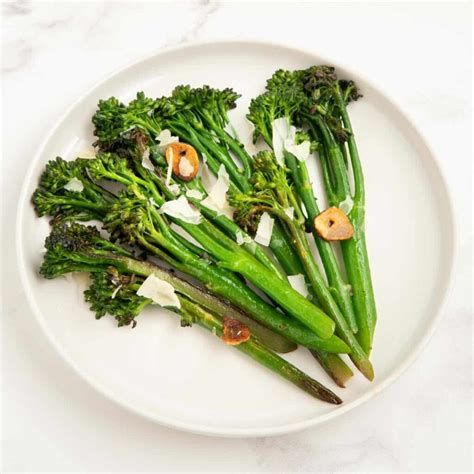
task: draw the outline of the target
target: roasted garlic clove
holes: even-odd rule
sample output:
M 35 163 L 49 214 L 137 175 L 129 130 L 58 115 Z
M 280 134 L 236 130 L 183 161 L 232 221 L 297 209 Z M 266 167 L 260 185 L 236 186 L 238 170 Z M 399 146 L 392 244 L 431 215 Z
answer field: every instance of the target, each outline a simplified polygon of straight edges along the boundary
M 223 341 L 229 345 L 237 345 L 247 341 L 250 337 L 250 331 L 248 327 L 243 323 L 239 320 L 228 317 L 223 317 L 224 327 L 224 333 L 222 337 Z
M 189 144 L 178 142 L 176 142 L 169 145 L 166 150 L 166 158 L 168 165 L 172 162 L 173 174 L 183 180 L 188 181 L 192 180 L 197 174 L 199 170 L 199 159 L 196 150 Z
M 338 207 L 330 207 L 314 218 L 314 226 L 319 236 L 325 240 L 330 241 L 338 241 L 350 239 L 353 235 L 354 229 L 346 214 Z

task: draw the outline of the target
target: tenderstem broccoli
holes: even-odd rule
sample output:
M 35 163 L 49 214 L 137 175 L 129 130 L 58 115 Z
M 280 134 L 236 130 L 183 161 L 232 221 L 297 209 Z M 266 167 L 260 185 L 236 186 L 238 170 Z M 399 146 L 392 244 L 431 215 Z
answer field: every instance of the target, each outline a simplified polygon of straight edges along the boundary
M 202 258 L 206 252 L 196 255 L 176 237 L 167 220 L 150 201 L 150 198 L 163 199 L 155 188 L 151 186 L 150 181 L 143 180 L 135 175 L 124 159 L 114 158 L 110 155 L 105 154 L 89 161 L 88 173 L 81 177 L 85 188 L 93 178 L 114 180 L 126 187 L 101 219 L 112 236 L 130 244 L 139 245 L 148 252 L 175 268 L 198 280 L 210 291 L 219 295 L 234 304 L 252 317 L 281 335 L 295 342 L 314 349 L 323 349 L 337 353 L 349 352 L 348 346 L 335 336 L 325 339 L 319 337 L 292 318 L 286 317 L 257 295 L 235 275 L 214 263 L 209 257 Z M 55 211 L 56 216 L 61 214 L 62 201 Z M 78 216 L 82 215 L 82 209 L 79 205 L 76 210 Z M 209 231 L 216 237 L 216 228 Z M 41 182 L 43 188 L 48 186 L 48 182 Z M 279 277 L 271 276 L 278 279 L 279 283 L 284 283 Z M 200 235 L 204 233 L 199 227 Z M 203 229 L 209 229 L 207 224 Z
M 195 147 L 206 159 L 207 166 L 216 174 L 220 164 L 224 164 L 233 182 L 232 190 L 242 190 L 247 193 L 253 187 L 247 185 L 251 161 L 240 142 L 229 135 L 223 128 L 228 122 L 227 111 L 235 106 L 237 95 L 233 95 L 227 90 L 223 91 L 207 88 L 192 89 L 186 86 L 176 88 L 171 97 L 157 100 L 154 106 L 140 94 L 131 106 L 132 115 L 136 116 L 137 104 L 142 104 L 144 110 L 135 121 L 139 130 L 146 134 L 150 145 L 154 143 L 154 139 L 162 128 L 166 128 Z M 271 248 L 284 270 L 290 275 L 305 273 L 305 269 L 292 247 L 293 237 L 286 234 L 277 220 L 271 240 Z M 235 236 L 237 229 L 224 218 L 206 214 L 206 208 L 200 207 L 202 213 L 216 222 L 228 233 Z M 102 130 L 108 127 L 102 125 L 101 105 L 94 119 L 96 135 L 100 136 Z M 243 165 L 242 170 L 238 169 L 226 147 L 230 149 Z M 122 130 L 128 130 L 131 125 L 130 113 L 126 112 L 126 126 L 122 125 Z M 263 263 L 264 253 L 257 247 L 256 257 Z M 142 120 L 150 117 L 148 125 L 144 128 Z M 276 267 L 267 261 L 266 266 L 275 271 Z M 122 108 L 118 107 L 118 115 L 123 114 Z M 305 243 L 305 239 L 300 237 L 299 242 Z M 198 202 L 192 201 L 195 205 L 199 206 Z M 309 254 L 307 246 L 304 251 Z
M 92 119 L 95 128 L 94 132 L 98 139 L 96 143 L 102 151 L 111 151 L 128 156 L 132 153 L 136 153 L 137 144 L 133 135 L 138 131 L 151 147 L 156 143 L 156 138 L 163 129 L 169 130 L 183 141 L 192 145 L 206 160 L 206 165 L 215 176 L 223 163 L 231 179 L 231 187 L 247 193 L 252 187 L 249 181 L 250 165 L 250 157 L 239 140 L 231 136 L 225 129 L 229 122 L 228 111 L 234 108 L 239 95 L 228 89 L 220 90 L 207 87 L 193 88 L 186 86 L 178 86 L 169 97 L 164 97 L 154 100 L 148 98 L 142 93 L 138 93 L 136 99 L 126 106 L 113 97 L 99 102 L 98 108 Z M 274 225 L 270 246 L 273 253 L 286 272 L 291 275 L 302 273 L 302 266 L 293 248 L 291 239 L 278 222 Z M 242 164 L 241 170 L 235 162 L 234 157 Z M 223 226 L 224 231 L 229 232 L 227 227 Z
M 240 318 L 242 314 L 221 301 L 156 265 L 146 262 L 135 261 L 129 251 L 100 237 L 96 228 L 83 226 L 79 224 L 57 224 L 53 228 L 45 243 L 47 251 L 40 271 L 44 277 L 53 278 L 71 272 L 81 271 L 91 273 L 92 284 L 85 292 L 85 298 L 99 319 L 106 314 L 114 316 L 120 325 L 134 325 L 137 317 L 146 306 L 153 302 L 150 299 L 137 295 L 137 290 L 143 282 L 145 274 L 152 274 L 170 283 L 178 294 L 180 309 L 171 309 L 182 317 L 182 325 L 191 325 L 195 323 L 219 337 L 223 337 L 225 329 L 226 319 L 236 315 Z M 342 402 L 334 393 L 280 357 L 263 343 L 266 335 L 265 329 L 246 318 L 245 324 L 251 323 L 250 338 L 234 347 L 314 397 L 332 404 L 338 404 Z M 137 268 L 142 268 L 142 274 L 134 273 Z
M 310 250 L 302 225 L 304 218 L 297 207 L 297 201 L 292 187 L 288 184 L 285 167 L 278 164 L 272 152 L 265 151 L 259 153 L 252 162 L 254 172 L 253 177 L 255 191 L 252 195 L 238 194 L 232 196 L 231 202 L 241 213 L 240 219 L 244 221 L 255 211 L 267 211 L 278 217 L 289 231 L 294 240 L 294 244 L 319 303 L 326 313 L 330 315 L 337 324 L 337 333 L 351 348 L 350 356 L 354 363 L 370 381 L 373 377 L 373 367 L 355 337 L 341 311 L 332 296 L 325 282 Z M 295 218 L 291 218 L 284 212 L 291 202 L 295 207 Z
M 365 190 L 363 173 L 354 134 L 347 110 L 348 103 L 358 100 L 361 96 L 357 87 L 353 81 L 338 78 L 333 67 L 327 66 L 314 66 L 304 70 L 288 71 L 279 69 L 267 82 L 267 91 L 254 107 L 249 116 L 255 125 L 256 136 L 262 135 L 268 142 L 269 133 L 267 114 L 262 114 L 260 110 L 270 110 L 275 117 L 287 116 L 295 125 L 306 128 L 313 141 L 317 143 L 326 195 L 331 206 L 344 206 L 350 220 L 354 228 L 354 237 L 341 243 L 344 262 L 351 291 L 357 330 L 356 337 L 364 350 L 368 355 L 371 349 L 376 319 L 376 309 L 365 238 L 364 224 L 365 220 Z M 303 164 L 299 163 L 298 169 L 293 172 L 295 180 L 304 185 L 306 175 Z M 317 211 L 314 207 L 315 200 L 305 195 L 308 188 L 303 186 L 304 191 L 301 195 L 310 210 Z M 293 106 L 286 106 L 282 111 L 280 101 L 276 107 L 271 102 L 280 97 L 285 97 Z M 354 178 L 354 189 L 352 192 L 349 177 L 351 170 Z M 344 288 L 340 287 L 339 294 L 343 295 Z

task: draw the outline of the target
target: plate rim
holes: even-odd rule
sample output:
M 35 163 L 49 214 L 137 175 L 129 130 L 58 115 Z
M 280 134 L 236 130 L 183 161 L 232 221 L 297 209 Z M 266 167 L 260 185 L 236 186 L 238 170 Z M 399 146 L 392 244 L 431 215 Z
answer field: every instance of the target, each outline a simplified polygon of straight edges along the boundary
M 232 438 L 237 437 L 252 437 L 275 436 L 300 431 L 329 421 L 363 404 L 388 387 L 404 373 L 414 363 L 430 341 L 444 314 L 453 288 L 454 270 L 457 260 L 458 224 L 456 217 L 453 196 L 449 188 L 443 164 L 418 126 L 417 122 L 410 113 L 403 110 L 396 100 L 386 93 L 383 87 L 362 76 L 339 60 L 329 60 L 324 55 L 307 48 L 288 45 L 279 42 L 254 39 L 213 39 L 201 41 L 191 41 L 170 47 L 163 47 L 134 59 L 110 72 L 83 91 L 61 115 L 55 119 L 50 130 L 37 149 L 22 183 L 16 211 L 15 233 L 16 255 L 21 283 L 27 298 L 28 304 L 47 339 L 68 366 L 97 392 L 119 406 L 146 419 L 170 428 L 197 434 Z M 429 153 L 446 198 L 446 213 L 451 225 L 447 243 L 448 267 L 445 278 L 444 293 L 425 333 L 410 353 L 402 362 L 380 385 L 370 388 L 362 396 L 327 413 L 305 420 L 274 427 L 244 428 L 220 428 L 199 423 L 189 423 L 153 413 L 130 404 L 112 391 L 106 388 L 83 371 L 67 353 L 49 330 L 31 289 L 27 277 L 28 270 L 23 245 L 24 228 L 23 230 L 24 212 L 29 201 L 28 185 L 31 181 L 34 169 L 48 143 L 64 121 L 77 106 L 91 93 L 117 75 L 153 58 L 166 54 L 193 48 L 203 48 L 217 45 L 231 47 L 236 45 L 244 46 L 273 47 L 291 52 L 317 56 L 320 61 L 342 67 L 350 76 L 359 77 L 373 90 L 384 98 L 397 114 L 403 117 L 413 130 L 415 137 Z

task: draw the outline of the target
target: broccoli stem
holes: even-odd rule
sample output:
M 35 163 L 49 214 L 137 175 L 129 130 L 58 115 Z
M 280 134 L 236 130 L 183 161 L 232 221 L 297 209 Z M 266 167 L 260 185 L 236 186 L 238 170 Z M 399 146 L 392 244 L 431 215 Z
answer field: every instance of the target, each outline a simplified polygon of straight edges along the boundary
M 327 287 L 316 263 L 312 255 L 305 237 L 302 231 L 284 213 L 280 213 L 279 217 L 289 228 L 294 239 L 295 245 L 305 269 L 314 291 L 322 308 L 336 322 L 336 333 L 348 344 L 351 349 L 350 357 L 356 366 L 364 375 L 368 380 L 373 380 L 374 374 L 373 368 L 366 354 L 360 345 L 339 308 L 332 297 Z
M 322 351 L 313 351 L 312 349 L 311 354 L 316 358 L 323 368 L 331 377 L 336 383 L 336 384 L 342 388 L 345 388 L 345 383 L 353 376 L 353 372 L 348 366 L 342 359 L 341 357 L 336 354 L 332 354 Z
M 365 235 L 365 193 L 364 178 L 354 134 L 344 101 L 339 93 L 338 103 L 344 125 L 349 131 L 348 146 L 354 178 L 354 206 L 350 214 L 351 221 L 355 229 L 355 236 L 350 240 L 342 243 L 342 251 L 349 278 L 353 287 L 353 298 L 355 309 L 361 320 L 367 327 L 359 337 L 362 346 L 368 355 L 371 351 L 377 316 L 373 287 Z
M 203 128 L 198 129 L 191 124 L 186 122 L 186 118 L 175 118 L 166 123 L 172 132 L 184 138 L 186 137 L 189 143 L 202 153 L 204 149 L 206 156 L 211 156 L 220 163 L 223 164 L 231 179 L 242 192 L 247 192 L 251 189 L 246 177 L 237 166 L 225 148 L 215 143 L 213 137 Z M 181 133 L 184 128 L 185 132 Z
M 270 247 L 275 257 L 278 261 L 286 270 L 287 274 L 294 275 L 302 273 L 299 259 L 294 250 L 290 240 L 279 223 L 275 222 L 271 238 Z M 169 121 L 168 126 L 173 133 L 179 136 L 197 149 L 201 155 L 205 155 L 207 159 L 206 164 L 214 175 L 218 175 L 219 163 L 215 161 L 214 155 L 210 153 L 208 148 L 201 143 L 199 132 L 192 129 L 192 128 L 177 121 Z M 237 186 L 242 192 L 247 192 L 250 188 L 250 184 L 246 176 L 241 175 L 237 176 L 229 173 L 229 176 L 232 180 L 232 184 Z M 242 185 L 245 178 L 246 185 Z
M 242 275 L 263 291 L 290 314 L 311 329 L 320 337 L 329 338 L 334 330 L 334 322 L 322 311 L 307 300 L 287 283 L 283 281 L 270 270 L 265 267 L 227 236 L 210 225 L 206 220 L 200 226 L 183 223 L 182 227 L 210 253 L 219 260 L 219 266 L 229 269 Z
M 325 241 L 318 236 L 315 230 L 313 222 L 314 218 L 320 213 L 305 163 L 298 160 L 290 153 L 285 152 L 285 159 L 294 181 L 296 185 L 296 189 L 304 204 L 308 215 L 307 226 L 311 228 L 314 240 L 320 255 L 329 285 L 329 290 L 341 310 L 351 329 L 355 334 L 357 331 L 357 325 L 351 299 L 350 286 L 346 283 L 338 266 L 337 260 L 330 243 Z
M 352 288 L 352 300 L 357 322 L 358 330 L 356 337 L 366 354 L 369 355 L 371 351 L 376 319 L 376 308 L 364 230 L 365 214 L 365 198 L 363 174 L 351 125 L 345 105 L 342 101 L 339 106 L 345 127 L 351 132 L 348 139 L 351 161 L 354 177 L 355 193 L 353 197 L 354 204 L 348 216 L 354 228 L 354 234 L 352 238 L 341 242 L 342 253 L 349 282 Z M 343 156 L 324 120 L 318 116 L 314 116 L 314 122 L 321 134 L 325 147 L 327 160 L 337 183 L 335 192 L 331 190 L 333 200 L 332 205 L 338 206 L 346 197 L 351 195 L 348 175 L 345 166 Z M 327 196 L 331 200 L 331 193 Z
M 188 197 L 188 200 L 191 202 L 200 210 L 201 214 L 207 218 L 225 232 L 229 236 L 236 240 L 239 233 L 243 236 L 248 236 L 248 234 L 239 227 L 234 221 L 223 215 L 219 215 L 214 211 L 201 204 L 200 200 Z M 273 271 L 283 279 L 286 279 L 286 277 L 272 260 L 259 245 L 254 242 L 244 243 L 241 246 L 246 249 L 249 253 L 253 254 L 258 261 Z
M 231 136 L 224 130 L 216 130 L 217 135 L 227 144 L 232 152 L 237 156 L 243 167 L 245 176 L 250 179 L 251 173 L 251 168 L 250 164 L 251 162 L 251 158 L 244 148 L 242 144 Z
M 270 246 L 275 256 L 288 275 L 304 274 L 305 272 L 302 265 L 291 244 L 291 237 L 285 232 L 280 223 L 276 220 L 273 230 Z M 339 375 L 331 372 L 331 366 L 337 367 L 336 363 L 332 365 L 327 364 L 322 366 L 332 378 L 337 379 Z M 344 362 L 340 358 L 339 366 L 345 366 L 350 373 L 350 370 Z M 321 360 L 327 360 L 327 355 L 321 350 Z M 267 133 L 267 143 L 271 144 L 270 135 Z M 351 311 L 352 313 L 352 308 L 350 305 Z
M 316 398 L 334 404 L 339 404 L 343 402 L 338 396 L 322 385 L 270 350 L 257 340 L 252 337 L 247 341 L 239 344 L 234 347 L 266 367 Z M 190 315 L 201 326 L 220 337 L 223 335 L 224 325 L 220 319 L 197 305 L 181 297 L 182 310 Z
M 284 337 L 298 344 L 311 348 L 324 350 L 336 353 L 349 353 L 349 348 L 342 340 L 335 336 L 326 339 L 322 339 L 315 335 L 299 322 L 286 317 L 256 295 L 244 284 L 238 280 L 228 278 L 227 272 L 215 268 L 211 271 L 205 269 L 213 267 L 197 258 L 187 263 L 173 262 L 173 267 L 201 281 L 210 292 L 215 293 L 239 308 L 258 322 Z M 132 272 L 145 277 L 153 273 L 153 268 L 150 264 L 132 259 L 123 258 L 121 261 L 128 272 Z M 150 252 L 155 253 L 152 245 L 148 248 Z
M 304 271 L 298 256 L 291 242 L 291 237 L 287 235 L 284 229 L 279 221 L 275 221 L 274 224 L 270 244 L 270 248 L 287 275 L 296 275 L 304 273 Z
M 371 352 L 376 319 L 376 309 L 366 244 L 365 233 L 361 227 L 354 227 L 354 234 L 352 239 L 345 241 L 341 243 L 342 252 L 349 280 L 351 283 L 353 291 L 353 299 L 355 311 L 358 318 L 358 324 L 359 330 L 356 336 L 367 355 Z
M 148 192 L 160 204 L 164 201 L 153 184 L 138 177 L 129 169 L 119 162 L 115 171 L 108 169 L 111 165 L 106 162 L 95 161 L 96 170 L 100 176 L 115 180 L 124 184 L 140 199 L 139 208 L 146 212 L 143 218 L 143 224 L 139 231 L 135 225 L 124 227 L 124 223 L 120 213 L 109 215 L 106 219 L 106 228 L 113 234 L 116 228 L 120 233 L 125 229 L 125 234 L 131 234 L 126 238 L 137 241 L 149 251 L 149 244 L 155 244 L 165 249 L 167 253 L 173 255 L 175 260 L 180 262 L 182 268 L 176 267 L 202 281 L 211 290 L 234 302 L 238 307 L 251 314 L 265 324 L 283 331 L 288 325 L 279 313 L 259 297 L 233 274 L 222 268 L 217 267 L 199 258 L 178 240 L 169 227 L 163 216 L 159 214 L 154 206 L 145 204 Z M 296 326 L 294 337 L 288 337 L 297 343 L 309 344 L 314 348 L 324 348 L 329 347 L 327 351 L 335 351 L 335 347 L 340 346 L 338 352 L 346 352 L 348 347 L 339 340 L 332 338 L 327 344 L 321 342 L 323 338 L 311 338 L 303 335 L 300 327 Z M 238 249 L 238 253 L 253 259 L 251 255 L 231 240 L 232 244 Z M 215 252 L 209 252 L 214 255 L 219 246 L 214 235 L 210 241 Z M 282 288 L 289 288 L 295 293 L 297 298 L 302 297 L 276 276 Z M 186 226 L 174 220 L 195 237 L 192 231 L 198 226 Z M 326 319 L 332 325 L 331 320 L 323 315 L 321 311 L 314 308 L 313 312 L 318 311 L 322 320 Z M 212 234 L 220 233 L 223 237 L 228 238 L 212 225 Z M 324 337 L 329 337 L 328 330 L 332 328 L 328 325 L 323 331 Z M 286 295 L 287 304 L 291 304 L 291 295 Z M 226 258 L 233 258 L 233 254 L 228 253 Z M 311 304 L 305 300 L 306 304 L 313 308 Z
M 139 261 L 129 258 L 126 262 L 126 266 L 127 270 L 135 274 L 146 277 L 152 274 L 169 283 L 174 287 L 175 291 L 187 297 L 204 308 L 217 314 L 230 317 L 241 321 L 248 326 L 252 334 L 265 345 L 269 348 L 277 352 L 286 353 L 295 350 L 297 345 L 280 335 L 260 324 L 240 310 L 211 293 L 188 282 L 155 264 L 144 261 Z
M 226 123 L 230 123 L 227 115 L 227 111 L 224 112 L 224 120 L 221 120 L 221 123 L 216 123 L 215 121 L 206 109 L 201 109 L 201 108 L 196 111 L 209 128 L 213 130 L 223 145 L 227 146 L 236 156 L 243 166 L 244 174 L 249 179 L 251 175 L 251 157 L 246 151 L 242 143 L 228 133 L 224 128 Z
M 351 370 L 338 354 L 330 353 L 320 349 L 314 349 L 310 351 L 316 359 L 320 362 L 320 364 L 325 371 L 339 386 L 344 387 L 344 384 L 353 374 Z M 290 266 L 285 266 L 287 263 L 285 260 L 285 265 L 282 265 L 283 270 L 289 275 L 303 274 L 307 280 L 307 276 L 299 258 L 296 258 L 294 267 L 290 260 Z M 313 303 L 317 300 L 314 290 L 310 287 Z M 278 221 L 274 222 L 276 226 Z

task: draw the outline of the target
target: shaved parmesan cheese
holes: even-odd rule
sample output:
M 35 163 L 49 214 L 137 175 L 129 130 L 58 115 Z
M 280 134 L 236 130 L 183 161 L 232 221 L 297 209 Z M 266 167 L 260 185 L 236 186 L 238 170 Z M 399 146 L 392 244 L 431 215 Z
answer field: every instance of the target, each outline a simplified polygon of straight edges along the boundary
M 115 299 L 116 296 L 119 291 L 122 287 L 122 284 L 121 284 L 119 285 L 118 285 L 116 289 L 113 292 L 111 296 L 111 299 Z
M 255 237 L 255 241 L 260 244 L 265 246 L 269 246 L 273 230 L 274 220 L 268 213 L 264 212 L 261 217 L 260 220 Z
M 172 175 L 173 168 L 174 156 L 173 150 L 171 147 L 169 155 L 169 160 L 167 174 L 165 182 L 166 187 L 170 186 L 170 183 Z
M 353 207 L 353 201 L 350 195 L 347 195 L 345 200 L 341 202 L 340 202 L 338 207 L 347 215 L 350 213 Z
M 300 161 L 306 161 L 310 153 L 310 141 L 305 141 L 300 144 L 295 144 L 296 128 L 290 125 L 289 119 L 286 116 L 272 121 L 272 143 L 276 159 L 279 164 L 282 165 L 284 161 L 284 152 L 285 150 L 292 154 Z
M 194 168 L 188 159 L 184 156 L 180 159 L 178 167 L 180 175 L 185 178 L 190 176 L 194 173 Z
M 165 307 L 175 307 L 179 309 L 181 305 L 179 300 L 172 285 L 169 283 L 156 277 L 154 274 L 149 275 L 138 289 L 136 294 L 150 299 L 155 303 Z
M 207 190 L 211 189 L 212 187 L 215 183 L 217 179 L 212 173 L 209 168 L 208 166 L 200 166 L 200 167 L 199 171 L 203 186 Z M 205 165 L 207 162 L 207 158 L 205 154 L 204 153 L 200 156 L 202 156 L 203 162 Z
M 150 151 L 148 147 L 143 153 L 142 155 L 142 159 L 141 163 L 144 168 L 154 172 L 155 170 L 154 166 L 150 159 Z
M 218 178 L 215 184 L 211 190 L 209 194 L 214 202 L 217 206 L 222 207 L 227 203 L 227 197 L 226 195 L 229 188 L 230 182 L 229 176 L 224 166 L 221 163 L 218 173 Z
M 236 242 L 238 245 L 242 245 L 246 243 L 250 243 L 253 241 L 252 238 L 248 235 L 244 235 L 243 232 L 239 231 L 237 231 L 236 236 Z
M 180 188 L 178 184 L 172 184 L 166 187 L 171 191 L 172 194 L 176 196 L 180 194 Z
M 73 177 L 69 182 L 64 185 L 64 189 L 75 192 L 82 192 L 84 188 L 84 187 L 83 183 L 78 179 L 79 178 Z
M 204 197 L 203 193 L 195 189 L 188 189 L 186 192 L 186 196 L 192 198 L 200 200 Z
M 294 215 L 294 208 L 292 207 L 290 207 L 284 210 L 284 211 L 287 216 L 291 219 L 293 219 Z
M 227 193 L 230 184 L 230 180 L 224 165 L 221 164 L 218 173 L 217 181 L 215 182 L 207 196 L 201 203 L 208 208 L 214 211 L 219 215 L 224 215 L 232 219 L 233 215 L 233 208 L 229 206 L 227 199 Z
M 305 279 L 303 275 L 302 274 L 298 274 L 296 275 L 292 275 L 288 276 L 288 278 L 289 282 L 293 289 L 294 289 L 303 296 L 306 297 L 308 296 L 308 291 Z
M 310 143 L 309 141 L 305 141 L 300 144 L 297 145 L 293 143 L 289 143 L 285 145 L 285 149 L 290 153 L 295 156 L 298 160 L 303 162 L 306 161 L 309 156 L 310 152 Z
M 289 146 L 293 145 L 294 143 L 296 131 L 295 127 L 290 125 L 289 120 L 286 116 L 281 118 L 277 119 L 272 122 L 272 142 L 273 148 L 277 162 L 282 166 L 284 162 L 284 150 Z
M 161 207 L 159 212 L 179 219 L 185 222 L 192 224 L 200 224 L 201 216 L 198 210 L 194 209 L 189 203 L 185 196 L 181 195 L 178 199 L 170 201 L 165 202 Z
M 177 142 L 179 142 L 179 138 L 177 137 L 172 136 L 170 131 L 167 129 L 163 129 L 160 133 L 156 138 L 159 144 L 159 150 L 161 154 L 165 153 L 167 147 L 171 144 Z

